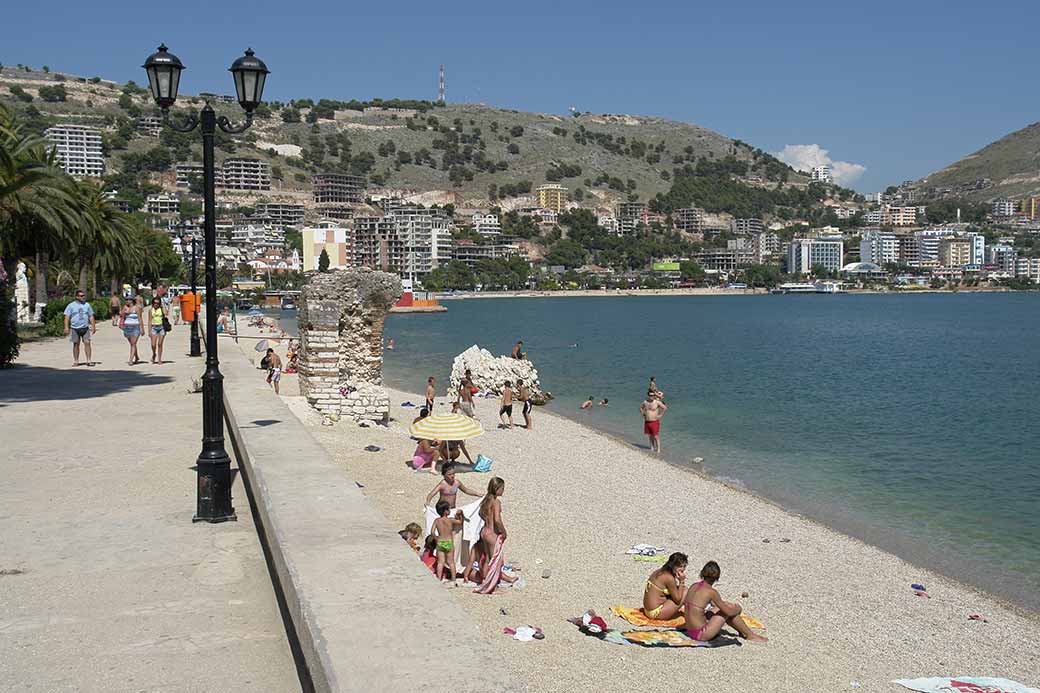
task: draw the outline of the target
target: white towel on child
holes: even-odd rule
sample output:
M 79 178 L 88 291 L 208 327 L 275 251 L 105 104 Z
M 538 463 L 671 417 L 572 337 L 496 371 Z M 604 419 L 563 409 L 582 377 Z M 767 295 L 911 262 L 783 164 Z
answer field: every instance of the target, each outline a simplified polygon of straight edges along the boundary
M 462 511 L 466 520 L 461 531 L 463 543 L 469 545 L 478 540 L 484 523 L 479 514 L 479 509 L 483 498 L 480 498 L 467 505 L 455 508 Z M 434 507 L 424 506 L 424 537 L 431 535 L 433 523 L 438 516 Z M 456 553 L 456 568 L 460 573 L 464 566 L 463 560 L 470 555 L 469 546 L 460 546 Z

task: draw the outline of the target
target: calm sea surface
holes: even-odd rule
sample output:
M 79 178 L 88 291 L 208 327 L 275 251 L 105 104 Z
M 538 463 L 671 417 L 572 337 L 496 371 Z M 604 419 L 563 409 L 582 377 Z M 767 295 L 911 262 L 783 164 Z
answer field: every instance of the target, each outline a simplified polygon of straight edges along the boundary
M 384 332 L 397 343 L 385 356 L 385 377 L 391 386 L 419 393 L 428 374 L 446 384 L 453 356 L 473 344 L 504 354 L 521 338 L 544 384 L 556 397 L 548 409 L 645 446 L 638 408 L 650 376 L 655 376 L 670 409 L 661 429 L 665 457 L 679 464 L 703 456 L 706 471 L 849 533 L 1038 610 L 1040 602 L 1040 296 L 1021 294 L 900 295 L 498 299 L 447 301 L 447 314 L 390 316 Z M 588 396 L 610 399 L 610 406 L 580 412 L 577 405 Z

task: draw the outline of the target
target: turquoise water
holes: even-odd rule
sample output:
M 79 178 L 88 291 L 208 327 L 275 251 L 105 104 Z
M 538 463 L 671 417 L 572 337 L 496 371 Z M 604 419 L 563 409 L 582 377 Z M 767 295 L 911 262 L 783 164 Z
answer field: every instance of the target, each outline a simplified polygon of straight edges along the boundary
M 508 353 L 516 339 L 523 339 L 545 387 L 556 395 L 548 409 L 645 446 L 638 410 L 649 376 L 655 376 L 670 408 L 661 430 L 665 458 L 683 464 L 702 456 L 707 472 L 912 560 L 938 569 L 1031 608 L 1040 610 L 1040 362 L 1040 296 L 1024 294 L 895 295 L 483 299 L 446 302 L 448 314 L 390 316 L 384 333 L 396 340 L 396 349 L 385 354 L 385 377 L 395 387 L 419 393 L 428 374 L 446 383 L 453 356 L 475 343 L 496 353 Z M 580 411 L 577 405 L 588 396 L 610 399 L 610 407 Z

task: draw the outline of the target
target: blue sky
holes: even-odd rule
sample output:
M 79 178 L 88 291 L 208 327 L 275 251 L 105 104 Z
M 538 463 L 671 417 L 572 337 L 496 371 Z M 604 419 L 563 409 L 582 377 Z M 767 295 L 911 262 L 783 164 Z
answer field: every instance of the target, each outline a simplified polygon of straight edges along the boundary
M 226 67 L 249 44 L 272 70 L 266 95 L 272 99 L 311 98 L 435 97 L 438 64 L 446 64 L 448 101 L 475 101 L 524 110 L 564 113 L 572 105 L 584 111 L 659 115 L 702 125 L 775 153 L 786 150 L 794 159 L 809 162 L 825 150 L 853 187 L 866 192 L 926 174 L 1040 118 L 1040 86 L 1036 34 L 1040 21 L 1040 2 L 939 2 L 910 0 L 849 5 L 839 2 L 525 2 L 367 3 L 324 0 L 235 3 L 53 0 L 49 3 L 6 3 L 0 62 L 30 64 L 81 75 L 144 82 L 141 62 L 162 40 L 189 66 L 181 87 L 186 91 L 233 91 Z

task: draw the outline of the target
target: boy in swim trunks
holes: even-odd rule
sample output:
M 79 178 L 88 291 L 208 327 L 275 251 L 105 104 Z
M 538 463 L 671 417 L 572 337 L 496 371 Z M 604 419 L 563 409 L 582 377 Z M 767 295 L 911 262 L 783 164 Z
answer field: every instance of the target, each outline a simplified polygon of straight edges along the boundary
M 667 407 L 658 398 L 656 390 L 648 390 L 647 397 L 645 401 L 640 405 L 640 411 L 644 419 L 644 433 L 648 436 L 650 444 L 651 451 L 659 454 L 661 450 L 660 443 L 660 420 L 667 411 Z
M 267 353 L 266 366 L 268 370 L 267 382 L 273 385 L 276 394 L 280 394 L 280 386 L 279 386 L 282 369 L 282 362 L 279 356 L 274 352 L 273 348 L 268 348 Z
M 522 414 L 525 420 L 525 426 L 527 430 L 532 430 L 532 425 L 531 414 L 533 407 L 528 390 L 522 380 L 518 380 L 517 383 L 518 393 L 517 391 L 518 398 L 522 403 Z
M 503 388 L 501 406 L 499 414 L 503 427 L 513 428 L 512 414 L 513 406 L 513 393 L 511 381 L 506 381 Z
M 446 575 L 450 575 L 451 582 L 455 581 L 455 556 L 453 536 L 457 528 L 461 528 L 464 521 L 462 510 L 456 510 L 454 517 L 448 516 L 451 509 L 447 501 L 442 500 L 437 503 L 436 510 L 438 517 L 433 523 L 432 534 L 437 540 L 437 564 L 435 573 L 439 579 L 444 580 Z

